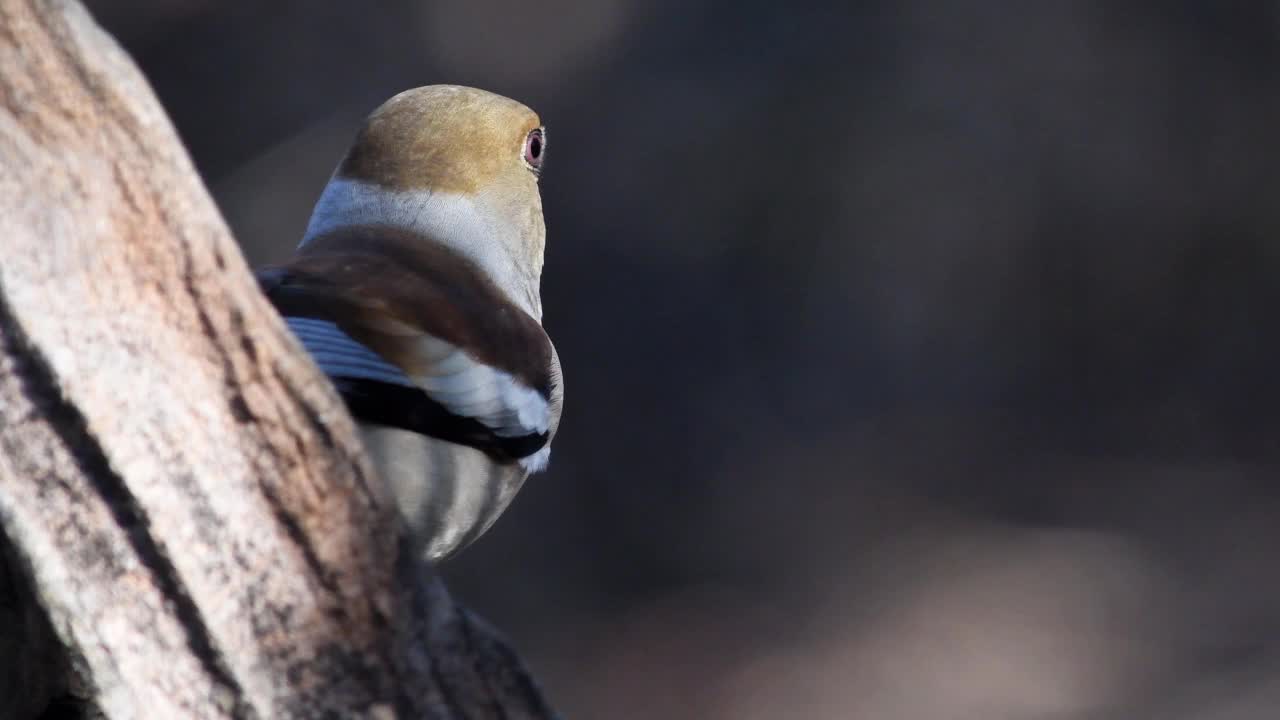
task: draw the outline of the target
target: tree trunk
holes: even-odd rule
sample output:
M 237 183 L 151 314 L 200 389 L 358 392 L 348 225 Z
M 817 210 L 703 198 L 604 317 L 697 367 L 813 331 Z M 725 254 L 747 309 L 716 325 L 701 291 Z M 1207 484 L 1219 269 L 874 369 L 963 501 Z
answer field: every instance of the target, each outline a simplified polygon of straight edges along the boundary
M 452 602 L 431 569 L 398 552 L 399 525 L 339 399 L 257 290 L 245 262 L 158 103 L 135 66 L 76 1 L 0 0 L 0 522 L 6 542 L 0 579 L 0 718 L 37 716 L 52 696 L 78 693 L 109 718 L 316 717 L 542 718 L 551 716 L 519 662 L 497 637 Z

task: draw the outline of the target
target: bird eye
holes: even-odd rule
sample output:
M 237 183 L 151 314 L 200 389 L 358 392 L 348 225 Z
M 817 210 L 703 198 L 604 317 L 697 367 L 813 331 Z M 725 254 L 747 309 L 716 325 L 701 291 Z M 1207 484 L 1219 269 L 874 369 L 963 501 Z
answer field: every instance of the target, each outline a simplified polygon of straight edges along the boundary
M 525 140 L 523 157 L 526 163 L 536 172 L 540 171 L 545 153 L 546 148 L 546 144 L 544 132 L 543 128 L 536 128 L 529 133 Z

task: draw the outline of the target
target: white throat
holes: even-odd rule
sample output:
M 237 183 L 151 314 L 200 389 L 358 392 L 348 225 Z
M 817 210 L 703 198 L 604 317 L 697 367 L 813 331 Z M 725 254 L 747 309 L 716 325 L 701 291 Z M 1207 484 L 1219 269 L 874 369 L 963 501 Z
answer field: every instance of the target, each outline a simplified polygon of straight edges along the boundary
M 335 176 L 329 181 L 315 207 L 300 247 L 314 238 L 343 227 L 365 225 L 388 225 L 411 230 L 434 239 L 471 260 L 518 306 L 540 322 L 542 315 L 538 281 L 521 272 L 508 248 L 519 244 L 519 238 L 510 237 L 516 230 L 497 221 L 471 196 L 422 190 L 398 191 L 367 183 Z

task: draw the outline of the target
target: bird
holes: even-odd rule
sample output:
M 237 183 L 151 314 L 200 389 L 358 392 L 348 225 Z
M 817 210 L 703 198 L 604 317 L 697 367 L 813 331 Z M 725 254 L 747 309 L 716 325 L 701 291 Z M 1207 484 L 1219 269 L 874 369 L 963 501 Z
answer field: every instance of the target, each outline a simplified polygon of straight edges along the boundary
M 299 245 L 288 260 L 257 270 L 259 285 L 308 354 L 334 385 L 355 420 L 378 475 L 385 481 L 417 551 L 432 563 L 449 558 L 488 530 L 530 475 L 546 469 L 563 408 L 563 382 L 558 352 L 544 329 L 540 285 L 547 236 L 538 184 L 547 150 L 546 130 L 537 114 L 519 102 L 485 90 L 453 85 L 432 85 L 405 90 L 369 114 L 320 195 Z

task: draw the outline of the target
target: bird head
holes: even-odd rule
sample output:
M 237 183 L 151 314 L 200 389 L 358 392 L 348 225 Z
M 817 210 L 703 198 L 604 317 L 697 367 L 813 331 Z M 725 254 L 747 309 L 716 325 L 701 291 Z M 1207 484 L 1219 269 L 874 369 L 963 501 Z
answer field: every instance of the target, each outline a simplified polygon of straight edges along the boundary
M 512 302 L 540 321 L 542 314 L 539 288 L 546 234 L 537 182 L 546 150 L 546 137 L 537 114 L 519 102 L 485 91 L 451 84 L 414 88 L 392 97 L 368 117 L 317 203 L 302 243 L 303 247 L 314 238 L 355 225 L 392 227 L 443 245 L 471 260 Z

